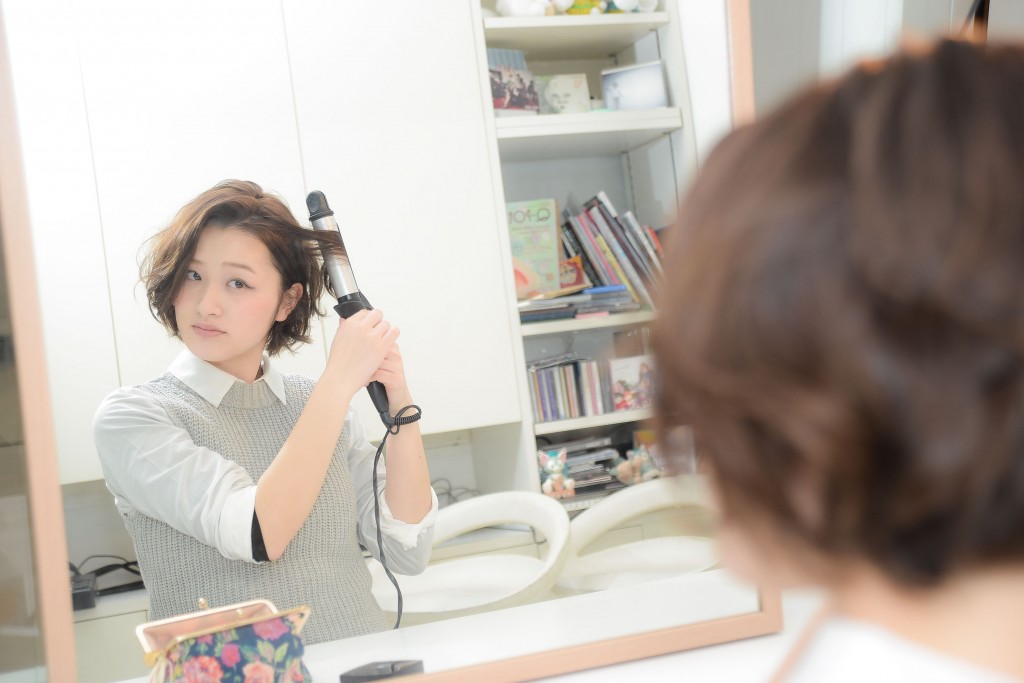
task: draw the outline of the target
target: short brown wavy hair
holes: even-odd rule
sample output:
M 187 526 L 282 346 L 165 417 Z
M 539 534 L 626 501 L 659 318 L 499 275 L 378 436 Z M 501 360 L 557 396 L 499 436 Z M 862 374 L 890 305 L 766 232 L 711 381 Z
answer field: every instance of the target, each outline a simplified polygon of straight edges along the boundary
M 753 530 L 764 521 L 772 530 L 836 568 L 846 559 L 866 560 L 905 585 L 932 586 L 956 571 L 1024 560 L 1024 49 L 1015 46 L 977 45 L 947 40 L 859 67 L 835 82 L 813 87 L 750 126 L 732 132 L 712 154 L 688 194 L 671 245 L 653 343 L 659 370 L 656 404 L 663 428 L 691 424 L 701 457 L 709 466 L 727 516 Z
M 198 196 L 180 209 L 172 221 L 149 241 L 147 254 L 140 267 L 140 278 L 146 289 L 151 314 L 175 337 L 179 334 L 174 309 L 174 301 L 179 291 L 203 230 L 212 225 L 242 230 L 257 238 L 268 248 L 273 263 L 280 275 L 282 293 L 295 283 L 302 284 L 303 291 L 299 301 L 286 320 L 274 323 L 268 333 L 267 354 L 275 355 L 285 348 L 292 350 L 300 343 L 308 343 L 311 319 L 315 315 L 324 315 L 318 304 L 325 290 L 321 250 L 344 257 L 344 249 L 340 237 L 333 233 L 317 231 L 301 226 L 294 218 L 284 201 L 250 181 L 224 180 Z

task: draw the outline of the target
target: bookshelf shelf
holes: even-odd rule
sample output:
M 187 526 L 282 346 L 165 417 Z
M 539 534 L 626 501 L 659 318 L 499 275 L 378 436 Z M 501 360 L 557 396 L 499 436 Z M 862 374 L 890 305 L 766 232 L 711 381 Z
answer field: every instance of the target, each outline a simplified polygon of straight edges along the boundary
M 603 415 L 554 421 L 534 423 L 534 433 L 538 436 L 554 433 L 598 427 L 602 427 L 650 419 L 654 413 L 649 409 L 636 410 L 607 413 Z
M 683 127 L 682 111 L 678 108 L 668 107 L 648 110 L 622 111 L 600 111 L 572 114 L 500 117 L 494 120 L 502 162 L 529 161 L 602 156 L 625 153 L 654 141 Z
M 649 322 L 655 320 L 655 313 L 650 311 L 641 311 L 632 313 L 621 313 L 598 318 L 556 320 L 547 322 L 527 323 L 521 325 L 521 336 L 528 337 L 573 332 L 587 331 L 596 329 L 632 326 Z
M 565 59 L 594 59 L 616 54 L 630 47 L 648 34 L 669 23 L 668 12 L 651 13 L 591 15 L 577 16 L 564 15 L 545 17 L 489 17 L 484 20 L 485 36 L 489 47 L 520 49 L 525 52 L 527 59 L 542 61 Z

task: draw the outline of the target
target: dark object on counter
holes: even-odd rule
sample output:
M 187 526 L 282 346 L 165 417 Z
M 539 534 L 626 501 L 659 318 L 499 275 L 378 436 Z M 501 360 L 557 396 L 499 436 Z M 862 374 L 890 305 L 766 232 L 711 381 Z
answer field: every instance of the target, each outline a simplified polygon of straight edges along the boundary
M 74 611 L 95 607 L 96 593 L 96 576 L 93 574 L 81 574 L 76 576 L 71 576 L 71 588 L 73 607 Z
M 144 582 L 140 580 L 128 583 L 112 586 L 105 588 L 96 590 L 96 596 L 102 596 L 111 595 L 126 592 L 130 592 L 136 590 L 141 590 L 145 588 Z
M 424 673 L 422 660 L 394 660 L 386 661 L 372 662 L 350 670 L 340 675 L 340 683 L 365 683 L 415 673 Z

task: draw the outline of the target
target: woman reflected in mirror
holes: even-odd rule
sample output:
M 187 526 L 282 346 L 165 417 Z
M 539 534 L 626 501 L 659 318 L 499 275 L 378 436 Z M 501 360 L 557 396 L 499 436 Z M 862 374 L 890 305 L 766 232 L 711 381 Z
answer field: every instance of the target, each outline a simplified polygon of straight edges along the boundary
M 386 441 L 386 465 L 378 468 L 381 549 L 374 517 L 373 465 L 375 452 L 350 404 L 354 395 L 373 380 L 385 386 L 392 414 L 413 403 L 397 341 L 400 332 L 376 309 L 340 319 L 322 375 L 316 380 L 280 371 L 278 353 L 311 341 L 309 331 L 324 291 L 321 249 L 343 256 L 340 237 L 300 226 L 282 200 L 249 181 L 222 181 L 192 200 L 150 241 L 141 272 L 152 314 L 185 345 L 165 374 L 146 383 L 117 390 L 101 404 L 94 421 L 95 438 L 106 482 L 133 540 L 150 601 L 150 620 L 194 612 L 201 597 L 214 607 L 265 598 L 282 609 L 308 604 L 312 612 L 303 632 L 304 641 L 313 643 L 384 630 L 390 626 L 371 594 L 371 580 L 360 546 L 379 559 L 383 549 L 390 568 L 405 575 L 423 571 L 429 556 L 438 501 L 431 487 L 418 423 L 404 425 Z
M 827 607 L 776 679 L 785 682 L 854 681 L 1006 682 L 1024 677 L 1024 297 L 1024 48 L 946 40 L 858 66 L 837 80 L 812 87 L 754 123 L 730 133 L 710 156 L 687 197 L 671 245 L 654 338 L 657 368 L 656 403 L 664 428 L 691 425 L 701 467 L 708 472 L 720 513 L 719 539 L 724 566 L 759 584 L 820 586 Z

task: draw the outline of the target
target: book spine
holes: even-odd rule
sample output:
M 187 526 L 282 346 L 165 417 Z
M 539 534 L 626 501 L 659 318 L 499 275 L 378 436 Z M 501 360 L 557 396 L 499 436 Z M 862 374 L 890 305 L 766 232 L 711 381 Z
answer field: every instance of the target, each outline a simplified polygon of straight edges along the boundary
M 585 210 L 584 211 L 579 214 L 579 220 L 593 240 L 596 246 L 596 250 L 600 255 L 603 263 L 610 273 L 610 284 L 619 284 L 624 285 L 631 290 L 630 283 L 624 279 L 621 269 L 599 230 Z M 629 292 L 635 296 L 635 292 Z
M 633 285 L 629 280 L 605 239 L 601 234 L 596 234 L 596 240 L 600 248 L 605 255 L 610 266 L 616 274 L 616 278 L 626 287 L 633 301 L 639 304 L 641 300 Z
M 546 393 L 546 421 L 552 421 L 557 419 L 557 395 L 554 380 L 554 376 L 552 368 L 544 368 L 544 374 Z
M 579 363 L 577 362 L 571 365 L 569 372 L 569 378 L 572 384 L 573 390 L 573 398 L 575 405 L 575 417 L 583 417 L 585 414 L 582 404 L 582 398 L 579 389 Z
M 599 365 L 599 371 L 601 391 L 601 398 L 604 409 L 604 413 L 609 413 L 614 412 L 614 405 L 611 394 L 610 367 L 608 363 L 604 362 Z
M 639 300 L 653 309 L 653 302 L 643 282 L 612 233 L 610 227 L 606 224 L 599 208 L 595 206 L 589 210 L 589 214 L 605 239 L 626 276 L 628 282 L 639 296 Z
M 590 210 L 596 207 L 600 213 L 608 232 L 614 239 L 645 286 L 654 279 L 654 267 L 647 263 L 646 256 L 640 252 L 641 248 L 612 211 L 601 201 L 596 197 L 584 207 Z M 602 191 L 598 196 L 604 195 Z
M 599 241 L 600 235 L 585 211 L 582 211 L 578 214 L 577 219 L 584 233 L 593 245 L 593 250 L 597 256 L 608 277 L 607 285 L 623 284 L 611 263 L 608 259 L 608 255 L 606 251 L 602 249 Z
M 541 381 L 537 374 L 537 370 L 529 370 L 529 392 L 530 402 L 534 404 L 534 422 L 544 422 L 544 415 L 541 411 Z
M 559 419 L 559 397 L 558 390 L 557 371 L 555 367 L 546 368 L 546 375 L 548 383 L 548 388 L 549 420 L 554 421 Z
M 647 255 L 648 243 L 642 230 L 637 230 L 635 236 L 631 236 L 629 222 L 631 221 L 639 226 L 630 210 L 621 215 L 617 211 L 606 193 L 602 190 L 598 192 L 594 198 L 599 204 L 603 206 L 610 217 L 610 222 L 617 224 L 624 234 L 629 237 L 640 258 L 644 263 L 653 279 L 656 268 L 660 273 L 660 263 L 651 246 L 651 254 Z
M 578 417 L 578 407 L 576 399 L 575 386 L 572 373 L 572 364 L 567 364 L 562 366 L 562 373 L 566 388 L 567 417 L 573 418 Z
M 601 410 L 600 403 L 597 402 L 597 392 L 594 386 L 594 360 L 585 360 L 583 366 L 583 375 L 586 379 L 584 389 L 587 393 L 587 403 L 590 409 L 589 415 L 601 415 Z
M 599 280 L 596 284 L 606 286 L 622 284 L 615 279 L 614 274 L 598 248 L 596 240 L 589 230 L 582 213 L 576 216 L 569 216 L 569 223 L 577 235 L 578 239 L 598 273 Z
M 659 256 L 659 259 L 664 260 L 665 256 L 663 247 L 657 232 L 652 228 L 644 224 L 644 228 L 656 250 Z
M 589 399 L 588 380 L 585 369 L 586 361 L 580 360 L 576 365 L 576 377 L 580 400 L 580 407 L 582 416 L 588 417 L 593 415 Z
M 555 392 L 554 409 L 555 419 L 560 420 L 565 419 L 566 414 L 564 409 L 565 401 L 565 397 L 564 378 L 558 366 L 557 366 L 552 369 L 552 382 Z
M 600 372 L 600 363 L 592 360 L 591 371 L 593 382 L 593 389 L 594 395 L 593 399 L 597 407 L 599 416 L 605 414 L 607 411 L 604 399 L 602 379 Z
M 538 421 L 543 422 L 547 420 L 546 409 L 546 404 L 547 400 L 546 393 L 546 388 L 543 374 L 543 370 L 536 370 L 537 381 L 536 396 L 538 415 Z
M 568 219 L 561 227 L 563 239 L 567 244 L 574 252 L 571 256 L 580 256 L 582 266 L 585 274 L 592 285 L 597 285 L 602 283 L 586 251 L 583 246 L 579 241 Z
M 627 211 L 623 216 L 625 226 L 632 232 L 635 238 L 642 246 L 647 256 L 647 260 L 651 263 L 659 275 L 663 274 L 663 268 L 656 250 L 647 233 L 639 223 L 631 212 Z
M 579 254 L 575 251 L 571 243 L 567 239 L 564 230 L 561 230 L 561 234 L 562 254 L 565 259 L 571 259 Z
M 611 218 L 613 222 L 612 228 L 623 244 L 628 247 L 627 251 L 630 255 L 638 272 L 645 277 L 645 284 L 654 281 L 657 276 L 657 271 L 648 254 L 644 245 L 628 226 L 623 217 Z

